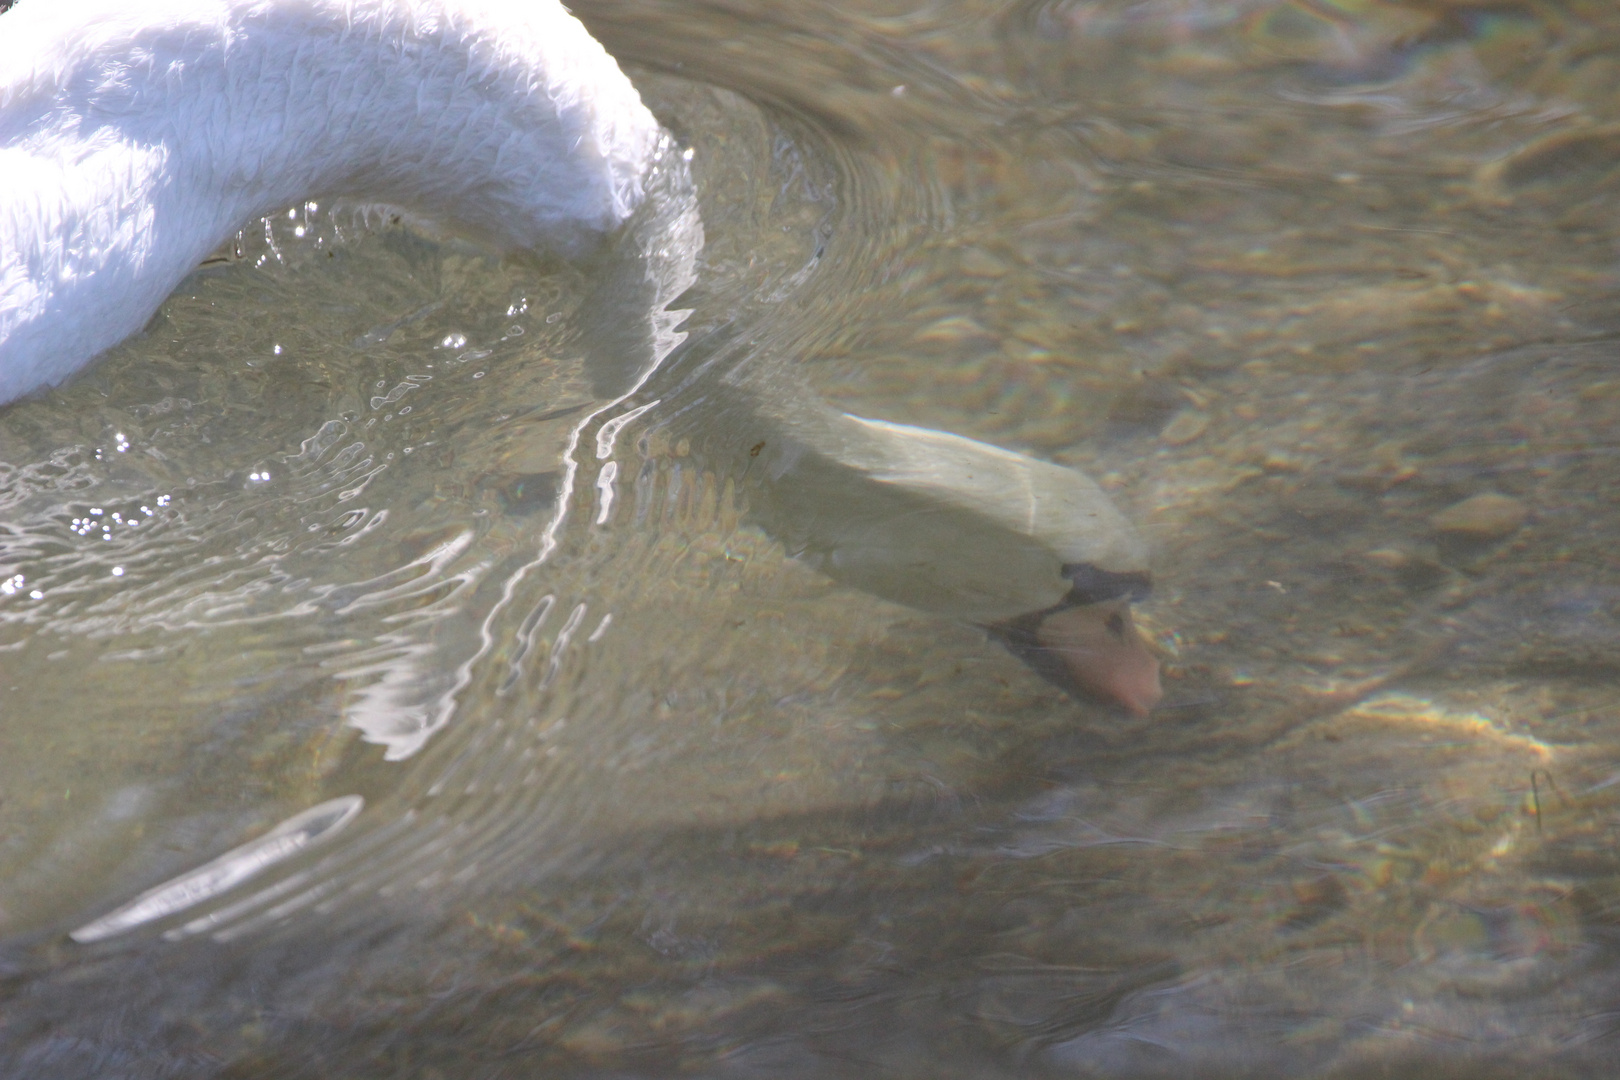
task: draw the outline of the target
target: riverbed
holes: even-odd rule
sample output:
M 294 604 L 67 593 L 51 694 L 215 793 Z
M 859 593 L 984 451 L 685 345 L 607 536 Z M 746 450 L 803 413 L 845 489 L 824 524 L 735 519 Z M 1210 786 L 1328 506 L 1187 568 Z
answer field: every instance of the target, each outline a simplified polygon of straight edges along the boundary
M 610 260 L 491 254 L 384 208 L 303 203 L 254 224 L 191 275 L 144 332 L 67 385 L 0 412 L 0 1075 L 20 1077 L 1609 1076 L 1620 1030 L 1620 604 L 1619 367 L 1620 14 L 1605 0 L 1194 0 L 794 4 L 607 0 L 574 7 L 641 88 L 696 191 L 703 240 L 645 380 L 604 384 L 600 324 L 617 310 Z M 728 403 L 729 387 L 775 380 L 861 416 L 941 429 L 1084 470 L 1149 539 L 1156 587 L 1137 615 L 1164 667 L 1165 700 L 1145 719 L 1065 694 L 974 627 L 898 606 L 828 580 L 762 527 L 758 439 Z

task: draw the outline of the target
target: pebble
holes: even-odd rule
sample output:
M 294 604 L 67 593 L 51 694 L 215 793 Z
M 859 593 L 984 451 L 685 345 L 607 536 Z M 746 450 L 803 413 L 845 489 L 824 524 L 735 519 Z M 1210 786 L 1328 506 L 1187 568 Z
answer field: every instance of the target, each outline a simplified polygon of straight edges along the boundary
M 1493 492 L 1487 492 L 1470 497 L 1439 512 L 1430 521 L 1436 532 L 1472 539 L 1495 539 L 1507 536 L 1521 527 L 1528 516 L 1528 508 L 1519 499 Z
M 1195 440 L 1205 432 L 1210 422 L 1209 414 L 1198 410 L 1188 410 L 1179 411 L 1160 432 L 1160 439 L 1165 443 L 1172 446 L 1179 446 L 1187 444 Z
M 923 328 L 915 337 L 917 343 L 951 345 L 955 345 L 973 339 L 986 339 L 992 337 L 986 329 L 973 319 L 963 316 L 950 316 L 940 319 Z
M 1300 473 L 1306 471 L 1309 463 L 1301 456 L 1283 451 L 1272 451 L 1266 453 L 1260 462 L 1260 466 L 1265 472 L 1273 474 L 1294 473 Z
M 958 270 L 967 276 L 992 279 L 1003 277 L 1008 272 L 1006 263 L 994 255 L 981 249 L 969 247 L 961 250 L 958 256 Z
M 1539 182 L 1578 182 L 1620 155 L 1620 125 L 1609 124 L 1554 132 L 1532 141 L 1503 158 L 1483 166 L 1474 176 L 1475 197 L 1488 204 L 1503 205 L 1510 203 L 1518 190 Z
M 1390 570 L 1402 570 L 1414 563 L 1411 555 L 1405 551 L 1398 548 L 1384 547 L 1363 552 L 1363 558 L 1377 566 Z

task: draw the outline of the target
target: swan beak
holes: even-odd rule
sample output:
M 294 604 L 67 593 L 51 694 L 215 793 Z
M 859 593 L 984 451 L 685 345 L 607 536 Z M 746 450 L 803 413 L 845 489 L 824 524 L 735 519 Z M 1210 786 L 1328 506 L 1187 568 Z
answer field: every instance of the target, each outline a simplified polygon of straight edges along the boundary
M 1078 686 L 1096 697 L 1119 704 L 1138 717 L 1146 717 L 1162 696 L 1159 664 L 1134 625 L 1129 602 L 1124 598 L 1066 608 L 1048 614 L 1035 630 L 1037 644 L 1056 658 Z

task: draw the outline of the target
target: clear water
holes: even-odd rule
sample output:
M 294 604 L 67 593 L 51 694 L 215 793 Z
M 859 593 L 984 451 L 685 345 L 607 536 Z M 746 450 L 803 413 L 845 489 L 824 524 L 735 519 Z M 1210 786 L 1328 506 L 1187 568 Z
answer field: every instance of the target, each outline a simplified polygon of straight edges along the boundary
M 1065 3 L 711 5 L 630 0 L 578 5 L 692 158 L 705 235 L 682 345 L 623 403 L 586 362 L 619 304 L 607 261 L 497 260 L 374 211 L 301 206 L 256 225 L 185 283 L 146 332 L 67 387 L 0 412 L 0 1063 L 14 1077 L 985 1076 L 1609 1076 L 1620 1029 L 1620 608 L 1616 250 L 1620 232 L 1620 15 L 1608 0 L 1075 0 Z M 1143 722 L 1061 695 L 976 631 L 838 587 L 793 560 L 753 521 L 755 433 L 726 402 L 737 381 L 805 383 L 850 412 L 946 429 L 1086 468 L 1152 538 L 1158 590 L 1142 611 L 1167 659 L 1166 703 Z M 96 922 L 158 888 L 125 923 Z

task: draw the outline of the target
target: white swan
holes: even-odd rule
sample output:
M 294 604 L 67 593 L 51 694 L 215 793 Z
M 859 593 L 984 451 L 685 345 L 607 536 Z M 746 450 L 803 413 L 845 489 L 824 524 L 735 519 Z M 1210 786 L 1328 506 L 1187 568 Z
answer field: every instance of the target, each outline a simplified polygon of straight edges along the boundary
M 98 353 L 139 330 L 181 279 L 245 222 L 304 198 L 351 195 L 399 205 L 501 247 L 576 246 L 585 234 L 618 226 L 636 206 L 659 127 L 617 65 L 559 3 L 512 0 L 139 0 L 27 0 L 4 15 L 0 53 L 0 403 L 62 380 Z
M 62 381 L 101 352 L 139 330 L 179 281 L 245 222 L 305 198 L 351 197 L 396 205 L 497 248 L 545 246 L 570 250 L 626 221 L 638 204 L 661 136 L 656 122 L 611 56 L 554 0 L 24 0 L 0 17 L 0 405 Z M 1146 580 L 1144 546 L 1099 489 L 1080 474 L 960 437 L 837 414 L 789 387 L 733 386 L 768 438 L 769 528 L 829 573 L 883 596 L 991 626 L 1018 652 L 1143 715 L 1159 698 L 1158 669 L 1130 622 L 1131 591 Z

